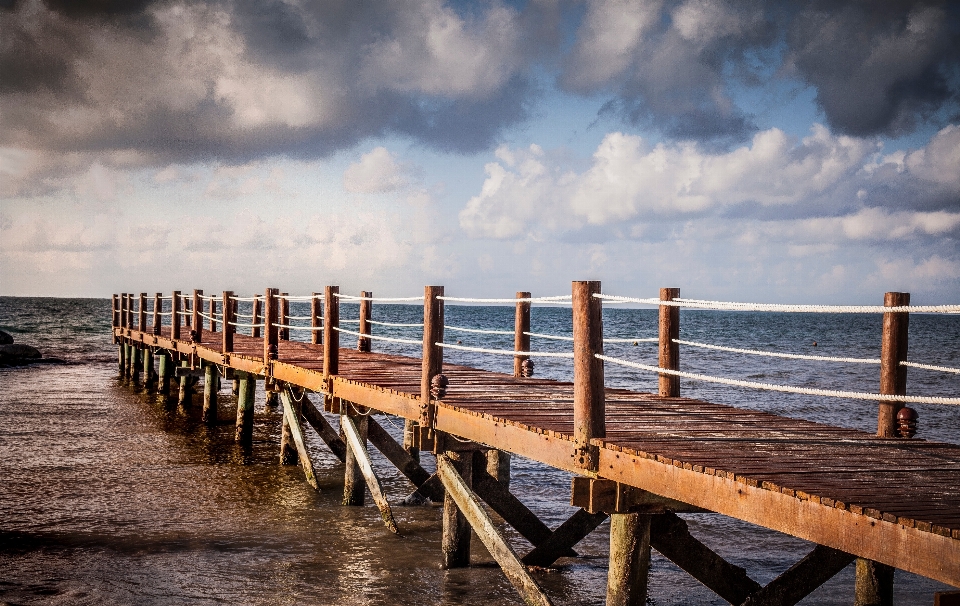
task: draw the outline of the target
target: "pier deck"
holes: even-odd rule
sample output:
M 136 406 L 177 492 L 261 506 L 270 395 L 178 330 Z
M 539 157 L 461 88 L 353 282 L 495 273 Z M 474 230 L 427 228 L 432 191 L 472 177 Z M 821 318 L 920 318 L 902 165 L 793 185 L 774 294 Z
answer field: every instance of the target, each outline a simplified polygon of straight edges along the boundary
M 611 480 L 702 509 L 723 514 L 960 587 L 960 446 L 918 440 L 887 439 L 863 432 L 680 397 L 665 397 L 619 389 L 604 389 L 606 437 L 591 440 L 599 450 L 597 471 L 587 474 L 579 463 L 574 434 L 574 384 L 543 379 L 525 378 L 444 363 L 443 372 L 449 379 L 448 391 L 435 406 L 435 430 L 527 457 L 565 471 Z M 232 353 L 222 352 L 221 333 L 203 330 L 201 343 L 172 338 L 166 325 L 159 334 L 122 327 L 113 328 L 118 339 L 138 346 L 163 349 L 330 395 L 341 400 L 412 420 L 421 418 L 421 359 L 340 348 L 338 373 L 324 377 L 323 345 L 279 340 L 277 360 L 263 364 L 264 339 L 235 333 Z

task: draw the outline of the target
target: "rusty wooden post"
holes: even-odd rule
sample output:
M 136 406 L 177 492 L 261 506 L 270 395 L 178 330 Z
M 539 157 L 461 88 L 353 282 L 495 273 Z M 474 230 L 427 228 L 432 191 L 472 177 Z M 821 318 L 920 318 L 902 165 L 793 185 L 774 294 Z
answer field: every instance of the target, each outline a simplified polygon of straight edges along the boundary
M 419 422 L 420 426 L 432 433 L 434 418 L 434 408 L 430 405 L 431 395 L 431 382 L 434 377 L 442 372 L 442 348 L 435 343 L 443 342 L 444 336 L 444 305 L 443 300 L 438 298 L 444 296 L 444 286 L 426 286 L 424 292 L 424 316 L 421 385 L 421 412 Z
M 659 367 L 673 370 L 679 370 L 679 345 L 675 342 L 679 337 L 679 306 L 659 305 Z M 659 395 L 665 397 L 680 397 L 680 386 L 679 377 L 673 375 L 659 374 Z M 679 296 L 679 288 L 660 288 L 660 301 L 672 301 Z
M 528 333 L 530 332 L 531 315 L 531 304 L 529 300 L 521 300 L 516 303 L 515 314 L 515 329 L 514 340 L 515 342 L 514 351 L 530 351 L 530 337 Z M 523 363 L 531 358 L 527 356 L 514 356 L 514 377 L 520 377 L 524 376 L 523 369 Z M 531 299 L 531 293 L 529 292 L 516 292 L 516 299 Z
M 442 521 L 442 536 L 441 541 L 442 557 L 441 568 L 446 569 L 470 566 L 469 562 L 471 539 L 471 528 L 466 518 L 457 506 L 456 502 L 450 491 L 445 491 Z M 449 460 L 462 478 L 467 488 L 472 488 L 473 467 L 473 451 L 466 450 L 455 452 L 447 451 L 441 455 Z
M 131 292 L 128 296 L 128 303 L 127 316 L 128 314 L 127 323 L 127 328 L 132 330 L 134 325 L 133 295 Z
M 220 376 L 218 367 L 214 364 L 209 362 L 205 362 L 204 371 L 204 386 L 203 399 L 202 420 L 207 424 L 212 426 L 217 424 L 218 417 L 218 395 Z
M 234 342 L 234 335 L 236 331 L 236 302 L 233 291 L 223 291 L 222 296 L 223 318 L 222 345 L 222 354 L 228 354 L 233 352 Z
M 359 305 L 359 325 L 358 332 L 363 335 L 367 335 L 371 334 L 371 326 L 369 322 L 372 314 L 372 302 L 370 299 L 373 293 L 369 291 L 361 291 Z M 371 339 L 362 336 L 358 338 L 357 350 L 361 352 L 371 352 Z
M 354 448 L 346 448 L 344 486 L 342 505 L 347 506 L 362 506 L 364 502 L 366 483 Z M 362 446 L 366 449 L 369 427 L 369 417 L 365 414 L 366 410 L 351 403 L 345 403 L 346 410 L 340 410 L 348 419 L 352 420 L 357 430 L 358 438 Z
M 264 365 L 269 368 L 270 361 L 278 358 L 278 348 L 279 334 L 277 326 L 278 314 L 279 311 L 276 296 L 279 291 L 275 288 L 267 288 L 264 295 L 263 314 L 263 320 L 264 328 L 263 337 L 264 341 L 263 354 Z
M 900 364 L 907 360 L 909 314 L 905 312 L 883 313 L 883 327 L 881 349 L 880 393 L 887 395 L 906 395 L 907 367 Z M 882 437 L 898 437 L 897 424 L 897 413 L 905 405 L 901 402 L 884 401 L 879 404 L 877 436 Z M 884 307 L 905 307 L 910 305 L 910 293 L 886 292 L 884 299 Z
M 251 330 L 251 337 L 258 338 L 261 336 L 259 324 L 260 324 L 261 306 L 259 295 L 254 294 L 253 296 L 251 316 L 252 315 L 251 323 L 253 327 Z
M 118 294 L 112 294 L 112 328 L 119 328 L 120 323 L 119 312 L 119 299 Z
M 252 443 L 253 423 L 256 383 L 256 376 L 242 371 L 239 375 L 240 380 L 237 409 L 235 440 L 244 446 L 249 447 Z
M 209 301 L 209 307 L 208 305 L 210 319 L 209 320 L 209 328 L 211 332 L 216 332 L 218 327 L 218 323 L 216 319 L 217 315 L 217 302 L 215 298 L 211 298 Z
M 311 298 L 311 344 L 320 344 L 323 342 L 322 329 L 322 294 L 314 292 Z
M 153 351 L 150 347 L 145 345 L 141 350 L 141 355 L 144 385 L 148 391 L 152 392 L 154 389 L 154 355 Z
M 636 513 L 613 513 L 610 518 L 610 548 L 606 602 L 606 606 L 644 606 L 646 602 L 648 579 L 651 553 L 650 549 L 651 515 Z
M 146 301 L 147 293 L 140 293 L 138 300 L 137 320 L 138 330 L 141 332 L 146 332 Z
M 597 471 L 599 453 L 598 448 L 590 443 L 593 438 L 605 438 L 604 368 L 602 360 L 596 359 L 596 354 L 603 354 L 602 317 L 602 302 L 592 295 L 600 293 L 600 281 L 579 281 L 572 284 L 574 356 L 574 438 L 577 445 L 576 465 L 586 470 Z
M 158 371 L 158 376 L 157 389 L 160 394 L 164 396 L 169 396 L 169 390 L 170 378 L 172 367 L 172 360 L 167 350 L 161 349 L 159 354 Z
M 126 312 L 127 302 L 128 293 L 121 293 L 120 296 L 119 324 L 119 327 L 122 329 L 126 328 L 127 316 Z
M 200 289 L 195 289 L 193 292 L 191 315 L 191 332 L 192 340 L 196 343 L 201 343 L 203 335 L 203 323 L 200 315 L 202 308 L 202 299 L 203 291 Z
M 162 317 L 162 293 L 157 293 L 155 293 L 153 310 L 152 331 L 154 335 L 161 335 Z
M 323 346 L 324 357 L 323 372 L 328 379 L 339 372 L 338 368 L 339 356 L 339 307 L 339 286 L 326 286 L 324 290 L 323 337 Z
M 171 301 L 171 338 L 176 340 L 180 339 L 181 327 L 181 318 L 180 313 L 181 295 L 180 291 L 173 291 Z
M 279 319 L 277 323 L 284 325 L 278 329 L 278 340 L 290 340 L 290 331 L 287 327 L 289 324 L 289 298 L 288 300 L 289 293 L 283 292 L 278 299 L 279 303 L 278 305 L 279 309 L 278 314 Z

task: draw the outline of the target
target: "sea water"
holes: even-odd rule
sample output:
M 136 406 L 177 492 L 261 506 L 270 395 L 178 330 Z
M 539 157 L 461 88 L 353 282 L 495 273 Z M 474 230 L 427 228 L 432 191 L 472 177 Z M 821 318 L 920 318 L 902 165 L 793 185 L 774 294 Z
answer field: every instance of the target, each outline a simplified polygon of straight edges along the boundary
M 473 544 L 473 567 L 440 571 L 440 510 L 436 507 L 394 507 L 402 537 L 387 532 L 375 507 L 340 507 L 343 467 L 310 430 L 307 434 L 322 491 L 310 489 L 298 467 L 278 465 L 280 411 L 265 407 L 258 393 L 253 448 L 245 450 L 233 444 L 232 396 L 222 390 L 220 424 L 211 428 L 200 422 L 198 407 L 185 411 L 120 383 L 110 329 L 110 300 L 2 297 L 0 301 L 0 328 L 67 364 L 0 369 L 0 604 L 51 604 L 520 604 L 518 596 L 476 538 Z M 878 358 L 882 318 L 876 315 L 745 313 L 682 310 L 681 339 L 749 349 L 860 358 Z M 870 392 L 877 391 L 879 367 L 750 356 L 683 346 L 680 367 L 693 372 L 779 384 Z M 684 515 L 694 535 L 764 585 L 813 548 L 805 541 L 714 514 Z M 681 380 L 683 395 L 871 432 L 876 430 L 877 403 L 759 391 Z M 605 523 L 576 547 L 581 557 L 561 560 L 558 569 L 534 574 L 557 604 L 603 604 L 609 534 Z M 548 526 L 556 527 L 576 510 L 569 506 L 570 475 L 515 456 L 511 488 Z M 910 360 L 960 368 L 960 316 L 913 314 L 910 318 Z M 724 604 L 721 599 L 654 552 L 649 604 Z M 604 309 L 604 337 L 640 339 L 657 336 L 656 309 Z M 513 330 L 513 307 L 447 306 L 445 322 L 453 327 Z M 960 407 L 915 405 L 921 416 L 918 438 L 960 443 Z M 909 394 L 960 396 L 959 375 L 910 368 Z M 896 577 L 896 603 L 929 605 L 942 584 L 898 570 Z M 854 572 L 850 566 L 803 601 L 807 604 L 852 604 Z M 534 307 L 531 332 L 563 336 L 572 334 L 569 307 Z M 607 385 L 655 392 L 656 375 L 606 364 Z M 389 499 L 396 503 L 412 490 L 408 482 L 372 449 L 373 460 Z M 512 359 L 447 349 L 444 360 L 512 373 Z M 607 343 L 607 355 L 656 366 L 656 344 Z M 447 329 L 446 342 L 498 349 L 512 348 L 510 335 L 481 335 Z M 422 322 L 421 307 L 375 304 L 374 320 L 405 323 Z M 536 376 L 570 380 L 573 369 L 568 359 L 536 358 Z M 569 352 L 570 342 L 533 338 L 532 350 Z M 418 329 L 374 326 L 374 334 L 419 339 Z M 374 341 L 374 350 L 418 356 L 418 347 Z M 516 533 L 501 523 L 504 534 L 520 552 L 530 547 Z M 380 415 L 378 421 L 399 438 L 401 421 Z M 342 319 L 357 318 L 356 305 L 342 305 Z M 308 315 L 306 304 L 293 303 L 291 315 Z M 293 331 L 293 337 L 306 341 L 309 332 Z

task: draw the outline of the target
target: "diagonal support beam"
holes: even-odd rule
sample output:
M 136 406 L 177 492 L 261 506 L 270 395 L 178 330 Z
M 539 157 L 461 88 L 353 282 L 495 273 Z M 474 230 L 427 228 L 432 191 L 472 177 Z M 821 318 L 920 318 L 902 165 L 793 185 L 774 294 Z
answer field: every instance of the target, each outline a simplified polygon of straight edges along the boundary
M 500 482 L 487 472 L 485 468 L 474 461 L 473 491 L 510 525 L 515 529 L 535 547 L 539 546 L 549 540 L 554 532 L 545 524 Z M 576 557 L 578 553 L 569 548 L 560 556 L 569 557 Z
M 573 547 L 603 522 L 608 516 L 604 513 L 590 513 L 582 508 L 552 533 L 549 539 L 542 543 L 522 558 L 522 562 L 529 566 L 547 567 L 553 564 L 558 558 L 562 557 Z
M 305 474 L 307 481 L 314 489 L 319 490 L 312 462 L 307 451 L 299 418 L 293 405 L 292 396 L 288 387 L 281 392 L 284 415 L 295 443 L 301 465 Z
M 499 534 L 475 495 L 466 484 L 451 462 L 443 455 L 438 455 L 437 460 L 439 476 L 448 494 L 452 496 L 457 506 L 484 545 L 500 566 L 507 578 L 520 594 L 525 603 L 532 606 L 553 606 L 551 602 L 506 542 Z
M 406 477 L 418 488 L 430 479 L 431 474 L 422 468 L 418 462 L 371 416 L 368 420 L 368 440 Z
M 665 513 L 653 516 L 651 527 L 651 546 L 678 566 L 731 604 L 741 604 L 750 596 L 762 588 L 757 582 L 749 578 L 743 568 L 732 565 L 691 535 L 684 520 L 673 513 Z
M 742 606 L 793 606 L 854 561 L 855 556 L 823 545 L 817 545 L 809 554 L 767 585 L 753 594 L 743 602 Z
M 305 395 L 302 407 L 302 413 L 304 417 L 308 422 L 317 432 L 333 453 L 341 462 L 345 462 L 346 458 L 346 446 L 336 430 L 329 423 L 322 414 L 309 399 Z
M 382 519 L 389 530 L 396 534 L 400 535 L 389 504 L 385 497 L 380 483 L 374 472 L 367 452 L 356 426 L 351 418 L 345 414 L 340 417 L 340 422 L 345 435 L 347 444 L 353 453 L 355 459 L 365 479 L 372 496 L 380 511 Z

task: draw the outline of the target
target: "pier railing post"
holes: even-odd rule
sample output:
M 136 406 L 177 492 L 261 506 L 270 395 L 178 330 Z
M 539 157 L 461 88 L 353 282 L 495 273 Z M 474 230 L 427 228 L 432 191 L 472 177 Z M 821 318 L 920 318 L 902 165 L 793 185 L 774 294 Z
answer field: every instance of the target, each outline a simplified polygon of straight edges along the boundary
M 131 292 L 128 296 L 127 317 L 127 322 L 126 327 L 132 330 L 134 323 L 133 298 L 134 295 Z
M 181 295 L 180 291 L 173 291 L 171 299 L 171 338 L 175 340 L 179 340 L 181 331 L 181 318 L 180 313 Z
M 528 333 L 530 332 L 531 313 L 531 305 L 530 301 L 521 300 L 516 303 L 515 314 L 515 332 L 514 339 L 515 343 L 514 348 L 515 351 L 530 351 L 530 337 Z M 531 359 L 527 356 L 514 356 L 514 377 L 530 376 L 530 374 L 524 374 L 524 363 Z M 529 299 L 531 296 L 531 292 L 516 292 L 516 299 Z
M 152 331 L 154 335 L 161 335 L 162 317 L 162 293 L 157 293 L 155 293 L 153 310 Z
M 118 328 L 120 323 L 119 310 L 119 299 L 117 294 L 112 294 L 112 328 Z
M 209 307 L 208 305 L 210 319 L 209 320 L 209 328 L 211 332 L 216 332 L 218 327 L 218 323 L 216 319 L 217 315 L 217 302 L 215 298 L 211 298 L 209 301 Z
M 222 354 L 228 354 L 233 352 L 234 342 L 234 335 L 237 329 L 234 325 L 236 321 L 235 313 L 236 308 L 233 291 L 223 291 L 222 295 L 223 317 L 222 346 Z
M 883 327 L 881 348 L 880 393 L 887 395 L 906 395 L 907 367 L 900 364 L 907 359 L 909 314 L 905 312 L 883 313 Z M 877 436 L 882 437 L 898 437 L 897 424 L 897 413 L 905 405 L 901 402 L 884 401 L 879 403 Z M 910 305 L 910 293 L 886 292 L 884 299 L 884 307 L 903 307 Z
M 431 403 L 431 384 L 433 377 L 442 373 L 442 348 L 435 344 L 444 340 L 444 301 L 438 298 L 444 295 L 444 286 L 425 286 L 424 295 L 424 315 L 421 384 L 421 412 L 419 422 L 420 426 L 432 436 L 435 411 Z
M 264 295 L 263 314 L 264 333 L 263 334 L 264 342 L 263 357 L 265 367 L 269 368 L 271 360 L 277 359 L 278 355 L 278 348 L 279 334 L 277 326 L 278 310 L 276 295 L 280 292 L 275 288 L 267 288 Z
M 574 354 L 574 438 L 577 445 L 577 457 L 574 464 L 585 470 L 596 471 L 598 466 L 599 449 L 590 443 L 593 438 L 605 438 L 604 368 L 602 360 L 596 358 L 596 354 L 603 354 L 602 317 L 602 302 L 592 295 L 600 293 L 600 281 L 573 281 L 572 291 Z
M 196 343 L 201 343 L 202 341 L 203 326 L 200 315 L 202 307 L 201 297 L 204 291 L 196 288 L 193 292 L 191 315 L 191 334 L 192 340 Z
M 138 303 L 138 330 L 141 332 L 146 332 L 146 303 L 147 293 L 140 293 Z
M 339 306 L 339 286 L 325 286 L 324 291 L 323 334 L 323 371 L 327 384 L 328 390 L 332 392 L 332 377 L 338 373 L 339 355 Z M 329 412 L 340 413 L 340 408 L 332 396 L 326 396 L 324 408 Z
M 255 294 L 253 296 L 251 316 L 252 315 L 251 323 L 253 327 L 251 330 L 251 336 L 254 338 L 259 338 L 261 334 L 259 326 L 261 317 L 261 304 L 259 295 Z
M 311 300 L 311 344 L 320 344 L 323 342 L 322 329 L 322 308 L 323 304 L 320 293 L 313 292 Z
M 278 340 L 290 340 L 290 332 L 288 328 L 285 327 L 289 325 L 289 298 L 288 300 L 289 293 L 284 292 L 280 293 L 279 304 L 279 324 L 284 325 L 278 329 Z
M 679 337 L 679 307 L 664 305 L 659 305 L 659 367 L 672 370 L 679 370 L 679 345 L 675 342 Z M 659 395 L 665 397 L 680 397 L 680 386 L 679 377 L 665 374 L 659 374 Z M 680 288 L 660 288 L 660 301 L 672 301 L 679 296 Z
M 372 314 L 372 301 L 368 299 L 372 297 L 372 291 L 361 291 L 359 305 L 359 325 L 358 332 L 363 335 L 367 335 L 371 334 L 371 326 L 369 322 Z M 360 352 L 371 352 L 371 339 L 362 336 L 358 338 L 357 350 Z

